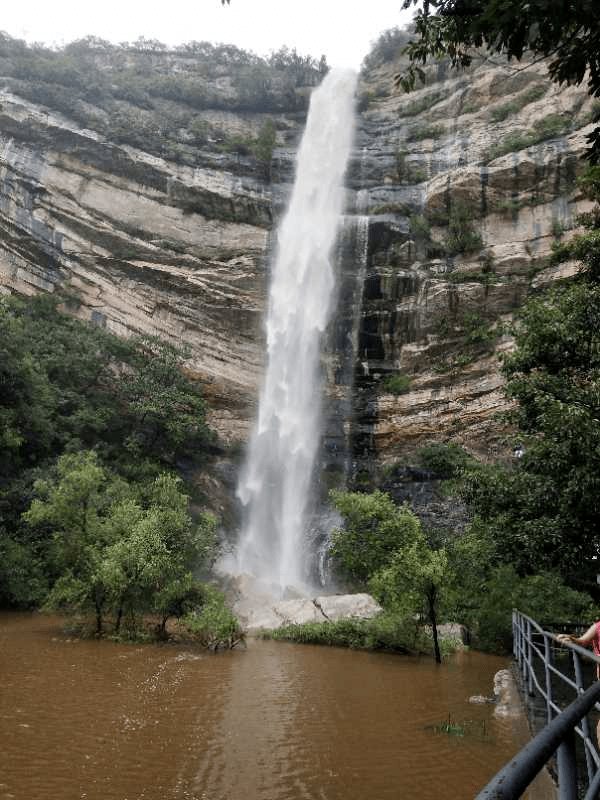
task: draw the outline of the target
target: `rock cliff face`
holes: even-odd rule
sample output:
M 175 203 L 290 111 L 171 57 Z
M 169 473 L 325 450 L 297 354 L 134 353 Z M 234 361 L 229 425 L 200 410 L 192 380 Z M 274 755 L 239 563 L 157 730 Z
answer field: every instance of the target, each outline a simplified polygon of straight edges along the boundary
M 509 324 L 526 294 L 576 269 L 573 264 L 554 270 L 545 265 L 554 241 L 573 234 L 577 214 L 587 208 L 575 185 L 589 128 L 591 102 L 580 88 L 559 88 L 548 80 L 544 64 L 517 65 L 487 60 L 460 74 L 447 72 L 443 63 L 429 70 L 425 86 L 412 95 L 389 92 L 397 66 L 380 67 L 364 78 L 358 153 L 350 179 L 357 192 L 357 208 L 369 216 L 369 241 L 357 370 L 355 443 L 375 456 L 372 463 L 357 461 L 359 470 L 410 460 L 417 448 L 430 441 L 454 441 L 482 459 L 510 458 L 512 451 L 510 436 L 496 415 L 507 408 L 497 357 L 512 346 Z
M 544 264 L 554 240 L 570 235 L 585 204 L 575 186 L 590 120 L 590 99 L 578 88 L 559 89 L 548 80 L 543 64 L 515 67 L 498 60 L 482 62 L 463 74 L 451 73 L 441 64 L 430 70 L 425 85 L 410 96 L 393 90 L 393 63 L 372 70 L 361 78 L 356 152 L 348 173 L 348 223 L 353 232 L 344 249 L 339 308 L 325 359 L 331 408 L 325 444 L 342 439 L 352 449 L 351 473 L 355 481 L 397 461 L 410 462 L 419 446 L 431 441 L 455 441 L 483 459 L 510 456 L 509 433 L 494 416 L 506 406 L 497 356 L 512 346 L 508 324 L 526 293 L 559 277 Z M 0 291 L 24 293 L 61 292 L 70 311 L 124 336 L 147 332 L 190 347 L 189 371 L 204 382 L 212 424 L 225 444 L 246 442 L 255 412 L 264 359 L 263 321 L 273 226 L 293 180 L 293 156 L 302 130 L 304 111 L 232 111 L 204 106 L 199 113 L 203 129 L 256 137 L 267 119 L 274 121 L 275 147 L 268 171 L 251 152 L 224 152 L 209 135 L 188 159 L 111 139 L 103 128 L 86 127 L 48 106 L 26 100 L 7 79 L 0 95 Z M 334 346 L 341 339 L 351 344 L 343 353 Z M 324 466 L 335 466 L 336 458 L 325 453 Z M 230 84 L 224 76 L 219 84 L 226 95 Z

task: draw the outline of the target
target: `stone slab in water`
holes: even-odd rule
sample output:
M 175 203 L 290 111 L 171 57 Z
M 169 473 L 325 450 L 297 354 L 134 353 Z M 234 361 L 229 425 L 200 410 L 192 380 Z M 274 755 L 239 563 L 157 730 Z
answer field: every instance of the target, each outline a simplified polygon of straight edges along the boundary
M 350 617 L 357 617 L 365 619 L 370 618 L 382 610 L 380 605 L 367 593 L 355 593 L 357 594 L 335 595 L 330 595 L 316 598 L 314 602 L 321 610 L 326 619 L 333 621 L 343 618 Z
M 257 589 L 246 576 L 231 582 L 229 588 L 229 600 L 233 613 L 238 617 L 243 628 L 248 632 L 269 629 L 273 630 L 285 625 L 332 621 L 349 617 L 370 618 L 380 611 L 381 607 L 366 593 L 321 596 L 316 598 L 298 595 L 287 599 L 280 599 L 261 589 Z M 236 592 L 231 592 L 234 583 Z

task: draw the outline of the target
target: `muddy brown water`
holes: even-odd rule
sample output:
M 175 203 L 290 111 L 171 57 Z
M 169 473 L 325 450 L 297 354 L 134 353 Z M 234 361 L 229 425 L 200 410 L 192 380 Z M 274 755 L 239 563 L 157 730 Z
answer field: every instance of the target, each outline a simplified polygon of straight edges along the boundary
M 0 800 L 323 800 L 413 800 L 464 800 L 472 797 L 527 740 L 523 720 L 494 718 L 493 706 L 468 703 L 470 695 L 491 695 L 495 671 L 507 667 L 508 659 L 472 652 L 463 653 L 438 667 L 432 660 L 250 639 L 246 650 L 210 654 L 175 645 L 133 645 L 72 639 L 62 631 L 60 620 L 41 615 L 0 613 Z M 454 736 L 436 732 L 435 727 L 448 720 L 463 725 L 468 735 Z

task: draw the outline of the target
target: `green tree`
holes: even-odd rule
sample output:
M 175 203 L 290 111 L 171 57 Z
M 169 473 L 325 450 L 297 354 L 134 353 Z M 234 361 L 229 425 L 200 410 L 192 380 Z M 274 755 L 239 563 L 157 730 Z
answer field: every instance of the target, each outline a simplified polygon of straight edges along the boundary
M 44 526 L 49 532 L 47 560 L 56 579 L 48 604 L 57 606 L 68 604 L 82 608 L 94 608 L 98 633 L 102 627 L 102 615 L 106 599 L 106 591 L 97 573 L 103 547 L 108 544 L 105 521 L 112 499 L 118 499 L 126 490 L 126 485 L 118 479 L 110 482 L 95 453 L 91 451 L 86 453 L 65 454 L 58 462 L 56 480 L 38 480 L 33 487 L 38 496 L 23 515 L 25 522 L 34 527 Z
M 0 458 L 0 474 L 13 475 L 27 466 L 32 467 L 64 450 L 98 448 L 104 458 L 130 474 L 138 467 L 141 475 L 151 462 L 155 470 L 183 456 L 198 458 L 211 444 L 213 437 L 205 422 L 205 405 L 199 384 L 185 376 L 183 367 L 187 352 L 149 337 L 124 341 L 93 325 L 87 325 L 57 310 L 57 300 L 47 294 L 32 298 L 13 297 L 0 299 L 0 385 L 5 389 L 0 396 L 0 419 L 5 447 Z
M 119 381 L 114 387 L 124 412 L 120 428 L 124 436 L 124 443 L 131 456 L 169 464 L 175 457 L 188 456 L 205 450 L 214 439 L 205 422 L 205 404 L 199 384 L 189 381 L 182 369 L 182 363 L 188 352 L 162 342 L 157 337 L 145 337 L 134 341 L 135 350 L 119 377 Z M 124 434 L 127 428 L 132 432 L 128 435 Z
M 510 651 L 512 635 L 512 609 L 518 608 L 547 627 L 592 618 L 594 613 L 592 599 L 588 593 L 577 591 L 567 585 L 558 572 L 541 569 L 535 574 L 520 575 L 513 563 L 502 562 L 493 529 L 476 516 L 464 533 L 452 539 L 447 548 L 448 566 L 441 606 L 446 618 L 460 621 L 468 627 L 474 644 L 477 648 L 488 651 Z
M 0 601 L 29 604 L 42 596 L 45 583 L 55 581 L 55 567 L 43 525 L 26 525 L 22 516 L 34 498 L 33 482 L 57 481 L 55 462 L 61 455 L 94 449 L 98 469 L 109 463 L 112 470 L 133 483 L 154 477 L 176 465 L 186 469 L 202 460 L 214 439 L 205 422 L 205 406 L 199 384 L 187 378 L 183 370 L 186 353 L 151 339 L 123 341 L 94 325 L 87 325 L 57 310 L 57 299 L 44 294 L 33 298 L 0 297 L 0 536 L 5 560 L 0 571 Z
M 441 659 L 437 628 L 437 610 L 443 588 L 448 579 L 448 558 L 445 549 L 431 549 L 423 532 L 419 529 L 414 541 L 404 546 L 392 554 L 388 564 L 376 572 L 369 581 L 369 587 L 375 598 L 387 609 L 391 609 L 405 616 L 420 608 L 425 600 L 427 615 L 432 626 L 435 658 L 439 664 Z
M 245 639 L 237 619 L 226 605 L 223 593 L 208 584 L 204 589 L 204 596 L 201 610 L 193 610 L 187 613 L 180 621 L 181 626 L 205 647 L 215 650 L 220 647 L 231 648 Z
M 273 150 L 276 144 L 276 129 L 273 120 L 269 117 L 262 125 L 252 149 L 254 154 L 258 161 L 265 178 L 270 180 L 271 170 L 271 165 Z
M 180 491 L 180 480 L 170 475 L 162 474 L 147 486 L 131 485 L 102 467 L 94 451 L 63 455 L 58 461 L 56 479 L 35 482 L 37 497 L 23 516 L 28 525 L 48 530 L 48 561 L 52 564 L 54 581 L 46 602 L 47 607 L 85 614 L 94 612 L 97 633 L 102 633 L 105 615 L 111 613 L 114 617 L 117 632 L 124 614 L 136 627 L 145 613 L 160 614 L 163 632 L 169 616 L 185 605 L 184 601 L 193 596 L 196 586 L 191 571 L 208 567 L 215 550 L 215 519 L 203 514 L 195 525 L 187 511 L 188 497 Z
M 332 531 L 329 552 L 335 562 L 340 573 L 353 581 L 364 584 L 378 570 L 387 564 L 393 553 L 402 547 L 413 542 L 417 536 L 420 529 L 419 521 L 407 505 L 398 508 L 389 495 L 378 490 L 370 494 L 332 490 L 329 497 L 344 519 L 344 527 Z
M 437 608 L 448 571 L 448 560 L 444 550 L 430 547 L 419 520 L 406 504 L 398 508 L 388 495 L 380 491 L 367 494 L 333 491 L 329 495 L 345 521 L 345 527 L 332 531 L 330 551 L 343 575 L 362 582 L 367 582 L 370 590 L 383 607 L 401 617 L 406 617 L 420 612 L 424 601 L 433 632 L 435 659 L 441 661 L 437 629 Z
M 56 403 L 53 388 L 45 372 L 40 370 L 31 352 L 28 331 L 23 319 L 14 310 L 14 303 L 5 299 L 0 301 L 0 481 L 5 480 L 48 454 L 54 439 L 52 414 Z
M 580 84 L 587 80 L 589 94 L 600 97 L 600 7 L 592 0 L 473 0 L 404 0 L 403 7 L 419 6 L 414 20 L 416 37 L 406 48 L 410 61 L 407 71 L 397 76 L 397 81 L 407 90 L 413 88 L 417 79 L 424 77 L 420 66 L 430 59 L 449 57 L 453 66 L 469 66 L 478 47 L 493 53 L 501 53 L 520 60 L 526 52 L 549 59 L 549 71 L 552 79 L 560 84 Z M 589 137 L 591 147 L 590 156 L 594 164 L 600 157 L 600 126 Z

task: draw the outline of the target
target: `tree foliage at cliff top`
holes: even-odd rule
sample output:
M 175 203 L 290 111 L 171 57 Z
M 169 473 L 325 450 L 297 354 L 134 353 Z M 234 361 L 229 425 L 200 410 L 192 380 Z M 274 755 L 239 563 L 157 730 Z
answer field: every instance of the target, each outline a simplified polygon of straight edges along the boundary
M 594 0 L 404 0 L 403 7 L 419 6 L 415 19 L 415 38 L 407 47 L 410 64 L 406 72 L 396 77 L 398 82 L 409 91 L 423 72 L 418 64 L 425 64 L 427 60 L 450 56 L 453 66 L 465 67 L 471 63 L 475 49 L 480 48 L 520 60 L 526 52 L 549 59 L 549 73 L 557 83 L 580 84 L 587 80 L 588 91 L 592 96 L 600 97 L 600 5 Z M 589 136 L 591 163 L 596 163 L 600 158 L 600 127 Z
M 171 49 L 158 41 L 141 37 L 135 42 L 116 45 L 94 36 L 75 41 L 59 49 L 27 44 L 0 32 L 0 71 L 5 87 L 17 96 L 61 114 L 111 141 L 136 147 L 165 159 L 194 167 L 212 165 L 217 154 L 236 153 L 237 168 L 253 174 L 253 153 L 258 161 L 258 172 L 264 172 L 264 149 L 257 121 L 257 115 L 307 111 L 311 87 L 318 84 L 328 69 L 325 57 L 318 61 L 285 47 L 265 58 L 231 45 L 192 41 Z M 225 118 L 214 118 L 213 110 L 234 112 L 241 116 L 235 135 Z M 250 156 L 241 165 L 239 156 Z
M 141 37 L 134 42 L 115 45 L 93 35 L 70 43 L 59 49 L 52 49 L 37 44 L 31 45 L 0 32 L 0 68 L 4 79 L 13 91 L 41 103 L 78 115 L 85 114 L 84 102 L 96 107 L 96 125 L 128 104 L 142 112 L 155 112 L 163 128 L 174 108 L 164 109 L 165 114 L 159 114 L 166 100 L 197 111 L 209 108 L 266 113 L 299 110 L 308 106 L 308 93 L 300 90 L 317 84 L 328 69 L 325 57 L 319 61 L 284 47 L 265 58 L 232 45 L 193 41 L 171 49 L 159 41 Z M 93 119 L 87 109 L 88 120 Z

